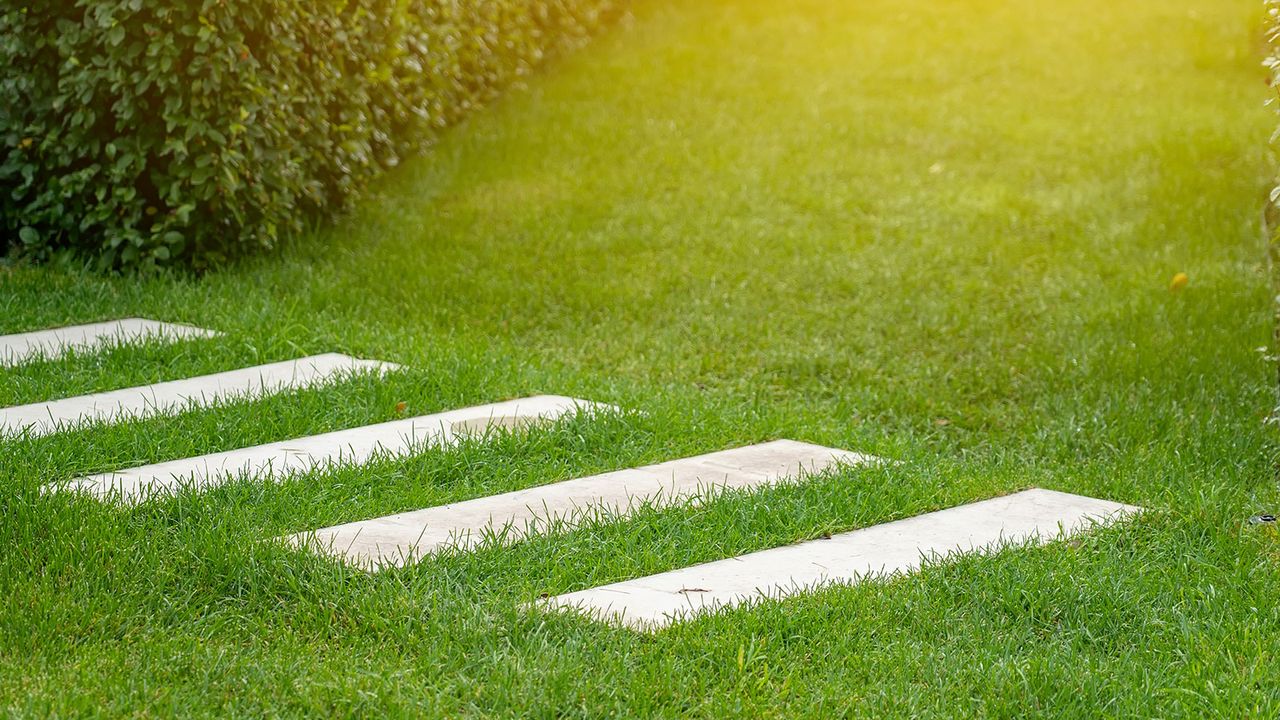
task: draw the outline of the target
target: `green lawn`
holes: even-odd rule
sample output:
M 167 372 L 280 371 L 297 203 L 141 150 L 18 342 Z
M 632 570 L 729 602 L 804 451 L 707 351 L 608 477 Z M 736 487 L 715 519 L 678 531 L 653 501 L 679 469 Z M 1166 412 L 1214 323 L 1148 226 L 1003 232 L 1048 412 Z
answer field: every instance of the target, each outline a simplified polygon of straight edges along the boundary
M 0 405 L 30 402 L 331 351 L 407 364 L 410 372 L 162 420 L 0 443 L 0 712 L 17 716 L 525 715 L 548 716 L 1275 716 L 1280 713 L 1278 534 L 1247 517 L 1280 508 L 1268 275 L 1258 221 L 1270 175 L 1258 0 L 902 0 L 641 2 L 627 21 L 449 133 L 428 157 L 400 169 L 350 218 L 282 254 L 197 279 L 104 278 L 51 268 L 0 267 L 0 333 L 128 316 L 185 321 L 226 332 L 220 340 L 127 349 L 0 371 Z M 1147 506 L 1153 513 L 1078 541 L 931 567 L 921 574 L 728 613 L 647 636 L 570 617 L 521 612 L 526 601 L 992 497 L 1034 485 Z M 901 463 L 684 508 L 371 576 L 261 541 L 293 532 L 782 436 L 878 454 Z M 626 414 L 268 486 L 248 481 L 126 510 L 38 491 L 46 481 L 392 419 L 401 400 L 415 414 L 538 393 L 568 394 L 626 406 Z M 1182 293 L 1167 286 L 1176 271 L 1191 275 Z

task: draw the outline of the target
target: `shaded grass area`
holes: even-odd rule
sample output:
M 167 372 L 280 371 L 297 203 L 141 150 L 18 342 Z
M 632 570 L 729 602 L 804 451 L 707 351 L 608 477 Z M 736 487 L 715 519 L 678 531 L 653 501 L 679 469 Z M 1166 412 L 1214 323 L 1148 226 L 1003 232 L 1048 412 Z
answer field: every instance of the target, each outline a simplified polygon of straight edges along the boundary
M 134 315 L 189 322 L 225 332 L 218 340 L 127 348 L 0 372 L 0 404 L 11 405 L 331 351 L 403 363 L 407 372 L 192 414 L 0 444 L 0 706 L 15 715 L 705 715 L 1269 716 L 1280 710 L 1272 639 L 1280 626 L 1275 533 L 1245 520 L 1278 506 L 1268 283 L 1258 220 L 1268 176 L 1259 12 L 1252 2 L 861 2 L 847 6 L 722 0 L 688 6 L 643 2 L 621 27 L 449 134 L 428 160 L 401 168 L 355 216 L 278 257 L 197 279 L 104 279 L 48 268 L 0 268 L 0 333 Z M 918 514 L 1036 485 L 1151 507 L 1135 522 L 1065 544 L 931 566 L 919 575 L 730 612 L 651 636 L 519 609 L 536 598 Z M 823 443 L 897 459 L 901 463 L 655 513 L 371 576 L 267 542 L 282 534 L 780 437 Z M 265 484 L 243 481 L 126 510 L 38 491 L 46 481 L 393 419 L 399 401 L 412 415 L 545 392 L 615 403 L 632 412 L 390 461 Z M 1166 286 L 1177 270 L 1192 276 L 1180 294 Z

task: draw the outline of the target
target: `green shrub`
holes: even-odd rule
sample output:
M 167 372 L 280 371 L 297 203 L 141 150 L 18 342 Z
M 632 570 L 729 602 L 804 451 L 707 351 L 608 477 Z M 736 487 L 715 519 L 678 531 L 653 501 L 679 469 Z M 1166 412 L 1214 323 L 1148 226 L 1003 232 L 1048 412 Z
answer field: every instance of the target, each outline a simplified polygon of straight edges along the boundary
M 1270 99 L 1269 103 L 1276 113 L 1280 116 L 1280 0 L 1263 0 L 1267 13 L 1267 23 L 1265 33 L 1269 52 L 1264 63 L 1270 74 L 1270 84 L 1276 96 Z M 1276 186 L 1271 193 L 1269 211 L 1273 213 L 1280 208 L 1280 177 Z M 1278 128 L 1270 139 L 1273 146 L 1280 142 L 1280 128 Z
M 203 268 L 249 251 L 269 248 L 310 221 L 344 209 L 375 175 L 425 146 L 438 132 L 553 52 L 591 35 L 621 0 L 0 0 L 0 230 L 6 244 L 39 259 L 59 254 L 92 255 L 103 269 L 179 263 Z

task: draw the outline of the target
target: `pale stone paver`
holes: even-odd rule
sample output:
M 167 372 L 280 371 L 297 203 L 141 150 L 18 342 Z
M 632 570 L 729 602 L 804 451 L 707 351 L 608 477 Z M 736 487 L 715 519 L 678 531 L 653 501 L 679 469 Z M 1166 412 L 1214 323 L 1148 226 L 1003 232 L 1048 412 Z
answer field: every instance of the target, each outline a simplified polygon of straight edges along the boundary
M 842 465 L 861 465 L 880 462 L 875 458 L 857 453 L 787 440 L 782 440 L 572 480 L 302 533 L 286 539 L 292 544 L 315 548 L 355 565 L 372 570 L 402 565 L 445 548 L 469 549 L 494 536 L 511 543 L 530 534 L 571 527 L 585 516 L 607 515 L 616 520 L 645 505 L 660 507 L 702 497 L 719 490 L 756 488 Z
M 339 354 L 323 354 L 295 360 L 244 368 L 232 371 L 76 397 L 0 409 L 0 435 L 27 433 L 31 436 L 46 435 L 93 421 L 118 421 L 131 418 L 175 413 L 191 407 L 203 407 L 234 399 L 257 397 L 273 393 L 316 386 L 361 372 L 386 371 L 396 368 L 394 364 L 358 359 Z
M 243 474 L 264 480 L 278 480 L 299 472 L 345 464 L 363 464 L 375 457 L 401 457 L 427 448 L 451 446 L 467 435 L 482 435 L 494 428 L 515 428 L 547 422 L 578 411 L 596 411 L 610 406 L 559 396 L 539 396 L 436 413 L 251 447 L 98 474 L 46 486 L 45 492 L 64 490 L 83 492 L 99 498 L 131 503 L 182 490 L 205 490 L 222 484 Z
M 185 339 L 216 337 L 217 332 L 182 324 L 168 323 L 139 318 L 128 318 L 119 320 L 71 326 L 0 336 L 0 367 L 18 365 L 36 358 L 55 359 L 71 351 L 93 350 L 112 342 L 128 343 L 146 339 L 158 339 L 170 342 Z
M 925 558 L 939 558 L 958 553 L 990 553 L 1006 543 L 1048 542 L 1139 512 L 1141 508 L 1108 501 L 1041 489 L 1030 490 L 815 540 L 566 594 L 537 603 L 544 608 L 572 609 L 589 616 L 643 630 L 654 630 L 717 608 L 730 607 L 761 597 L 782 598 L 819 587 L 885 577 L 917 570 Z

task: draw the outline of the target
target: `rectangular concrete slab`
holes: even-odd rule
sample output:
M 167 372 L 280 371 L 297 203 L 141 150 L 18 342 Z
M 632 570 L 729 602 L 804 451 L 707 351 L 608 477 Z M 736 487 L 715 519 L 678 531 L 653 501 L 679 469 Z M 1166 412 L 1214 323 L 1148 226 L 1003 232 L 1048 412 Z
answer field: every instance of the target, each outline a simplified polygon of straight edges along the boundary
M 191 407 L 207 406 L 226 401 L 315 386 L 360 372 L 385 371 L 395 368 L 393 364 L 358 359 L 339 354 L 325 354 L 300 359 L 245 368 L 232 371 L 77 397 L 0 409 L 0 435 L 28 433 L 32 436 L 46 435 L 93 421 L 109 422 L 138 417 L 175 413 Z
M 312 547 L 366 569 L 399 566 L 446 548 L 470 549 L 494 536 L 511 543 L 530 534 L 572 526 L 585 516 L 608 515 L 620 518 L 647 504 L 660 507 L 704 496 L 711 491 L 760 487 L 809 473 L 818 473 L 841 464 L 855 466 L 879 461 L 875 458 L 857 453 L 787 440 L 781 440 L 668 462 L 614 472 L 317 530 L 286 539 L 295 545 Z
M 46 486 L 45 492 L 64 490 L 83 492 L 99 498 L 131 503 L 185 489 L 202 490 L 220 485 L 237 476 L 245 475 L 265 480 L 277 480 L 299 472 L 342 464 L 362 464 L 374 457 L 400 457 L 426 448 L 452 445 L 466 435 L 480 435 L 496 427 L 511 428 L 553 420 L 578 410 L 592 411 L 610 407 L 568 397 L 540 396 L 472 407 L 262 445 L 82 477 L 65 484 L 56 483 Z
M 648 631 L 719 608 L 730 607 L 761 597 L 781 598 L 831 584 L 848 584 L 910 572 L 920 567 L 924 558 L 940 558 L 959 553 L 988 553 L 1007 543 L 1046 542 L 1088 529 L 1092 524 L 1109 522 L 1139 511 L 1138 507 L 1048 490 L 1030 490 L 815 540 L 562 595 L 539 603 L 543 607 L 572 609 L 596 618 Z
M 148 339 L 171 341 L 186 339 L 215 337 L 216 332 L 187 325 L 162 322 L 138 318 L 129 318 L 120 320 L 71 326 L 45 330 L 0 336 L 0 367 L 17 365 L 38 358 L 55 359 L 73 350 L 79 351 L 96 349 L 113 342 L 125 343 Z

